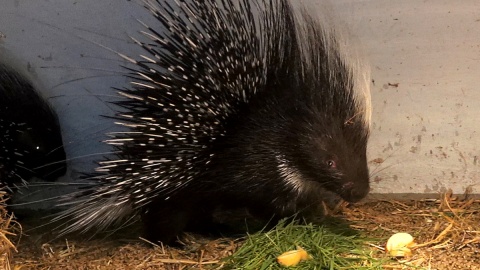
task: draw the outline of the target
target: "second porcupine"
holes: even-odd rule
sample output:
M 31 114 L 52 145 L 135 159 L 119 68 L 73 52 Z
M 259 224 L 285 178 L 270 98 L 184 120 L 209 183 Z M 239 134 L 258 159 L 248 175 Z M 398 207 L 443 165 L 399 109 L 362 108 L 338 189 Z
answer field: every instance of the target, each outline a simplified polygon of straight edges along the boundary
M 62 215 L 72 221 L 66 231 L 76 230 L 103 229 L 113 224 L 121 224 L 133 216 L 140 215 L 146 227 L 147 237 L 152 240 L 171 241 L 190 223 L 209 215 L 217 207 L 245 207 L 259 217 L 285 217 L 297 214 L 307 217 L 315 216 L 325 195 L 333 193 L 350 202 L 361 200 L 369 192 L 369 174 L 366 157 L 370 120 L 369 76 L 364 68 L 345 53 L 335 31 L 325 28 L 303 9 L 295 10 L 287 0 L 271 1 L 242 0 L 177 1 L 173 4 L 158 0 L 144 4 L 160 24 L 147 26 L 150 43 L 137 42 L 144 50 L 141 61 L 126 57 L 136 67 L 130 68 L 133 87 L 119 91 L 125 99 L 116 103 L 124 109 L 114 118 L 129 131 L 114 133 L 108 143 L 114 146 L 118 157 L 101 162 L 100 174 L 90 188 L 77 194 L 73 206 Z
M 57 116 L 53 110 L 37 91 L 33 84 L 23 75 L 6 63 L 4 58 L 8 58 L 4 54 L 0 54 L 0 176 L 0 188 L 5 186 L 11 189 L 17 186 L 21 186 L 33 176 L 52 181 L 66 173 L 66 158 L 62 140 L 61 131 Z

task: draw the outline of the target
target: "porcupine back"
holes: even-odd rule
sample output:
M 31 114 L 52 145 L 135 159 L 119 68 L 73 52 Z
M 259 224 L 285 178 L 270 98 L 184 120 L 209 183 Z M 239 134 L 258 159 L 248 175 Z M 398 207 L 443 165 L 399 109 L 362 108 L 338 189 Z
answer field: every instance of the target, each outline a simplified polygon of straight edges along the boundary
M 145 2 L 148 9 L 160 24 L 147 26 L 144 34 L 152 40 L 148 43 L 137 42 L 144 50 L 141 61 L 128 58 L 135 65 L 131 70 L 132 87 L 119 92 L 126 99 L 116 103 L 127 112 L 117 114 L 118 123 L 130 131 L 112 134 L 108 143 L 114 146 L 118 156 L 100 163 L 99 175 L 90 189 L 76 195 L 72 207 L 59 217 L 70 219 L 71 223 L 65 232 L 95 228 L 104 229 L 113 223 L 118 225 L 136 215 L 142 216 L 148 237 L 153 240 L 170 241 L 191 222 L 208 216 L 215 207 L 246 207 L 260 217 L 282 217 L 300 213 L 306 216 L 316 215 L 324 195 L 333 193 L 349 201 L 356 201 L 367 195 L 369 187 L 366 148 L 369 132 L 370 113 L 368 75 L 343 52 L 334 32 L 324 28 L 304 11 L 295 12 L 288 1 L 222 0 L 224 1 Z
M 30 178 L 34 176 L 47 180 L 53 180 L 66 173 L 66 158 L 63 146 L 60 127 L 55 113 L 45 100 L 41 97 L 28 79 L 13 69 L 0 63 L 0 183 L 10 187 L 25 182 Z

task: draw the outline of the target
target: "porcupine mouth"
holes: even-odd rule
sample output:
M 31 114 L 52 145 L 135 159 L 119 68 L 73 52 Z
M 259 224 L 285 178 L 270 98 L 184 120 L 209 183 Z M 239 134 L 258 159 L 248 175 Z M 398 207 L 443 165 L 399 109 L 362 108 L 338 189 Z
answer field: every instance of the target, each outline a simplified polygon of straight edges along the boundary
M 369 192 L 369 190 L 368 185 L 366 188 L 362 187 L 356 187 L 354 182 L 348 182 L 344 184 L 343 184 L 341 188 L 342 191 L 340 195 L 345 201 L 353 203 L 357 202 L 366 197 L 366 196 Z

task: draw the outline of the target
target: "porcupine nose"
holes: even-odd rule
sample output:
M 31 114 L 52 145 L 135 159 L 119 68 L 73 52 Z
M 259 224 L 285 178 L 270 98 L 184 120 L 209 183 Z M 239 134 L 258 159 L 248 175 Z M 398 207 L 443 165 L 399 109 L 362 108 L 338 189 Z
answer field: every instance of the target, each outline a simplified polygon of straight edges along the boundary
M 357 185 L 353 182 L 347 182 L 341 187 L 344 191 L 344 196 L 342 196 L 345 200 L 351 202 L 355 202 L 359 201 L 365 197 L 368 194 L 369 190 L 369 185 Z

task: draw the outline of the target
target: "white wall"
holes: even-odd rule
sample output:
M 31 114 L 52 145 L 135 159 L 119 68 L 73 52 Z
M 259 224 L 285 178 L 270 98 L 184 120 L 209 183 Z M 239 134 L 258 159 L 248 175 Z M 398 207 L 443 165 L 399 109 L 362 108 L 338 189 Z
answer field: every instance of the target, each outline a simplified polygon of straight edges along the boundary
M 480 193 L 480 141 L 478 121 L 480 114 L 480 2 L 475 0 L 455 1 L 442 0 L 430 1 L 416 1 L 412 0 L 392 1 L 373 0 L 369 1 L 353 1 L 344 0 L 336 2 L 338 12 L 347 21 L 352 32 L 358 35 L 365 48 L 372 67 L 372 72 L 375 83 L 372 89 L 373 109 L 373 131 L 370 144 L 370 159 L 385 159 L 384 163 L 380 165 L 373 177 L 373 193 L 437 193 L 451 187 L 457 193 L 464 193 L 468 186 L 473 193 Z M 398 87 L 388 85 L 398 83 Z
M 478 0 L 449 1 L 435 1 L 337 0 L 332 3 L 339 20 L 345 21 L 351 32 L 361 44 L 371 65 L 374 82 L 372 87 L 373 109 L 373 129 L 369 150 L 369 158 L 372 162 L 372 193 L 403 193 L 435 194 L 447 188 L 453 188 L 456 193 L 462 193 L 470 186 L 474 193 L 480 193 L 479 136 L 476 125 L 480 112 L 480 4 Z M 30 0 L 17 1 L 0 0 L 0 51 L 11 55 L 43 85 L 42 93 L 49 98 L 59 114 L 68 156 L 75 159 L 69 162 L 74 171 L 88 170 L 94 166 L 93 161 L 109 150 L 101 141 L 106 138 L 104 133 L 114 128 L 112 121 L 102 118 L 100 114 L 111 115 L 112 111 L 106 102 L 113 93 L 110 87 L 125 87 L 129 81 L 122 76 L 121 64 L 126 64 L 112 50 L 132 55 L 138 54 L 138 48 L 129 41 L 128 35 L 137 36 L 142 27 L 135 19 L 150 20 L 144 16 L 148 13 L 134 1 L 110 0 L 52 0 L 48 1 Z M 385 160 L 378 167 L 373 161 Z

